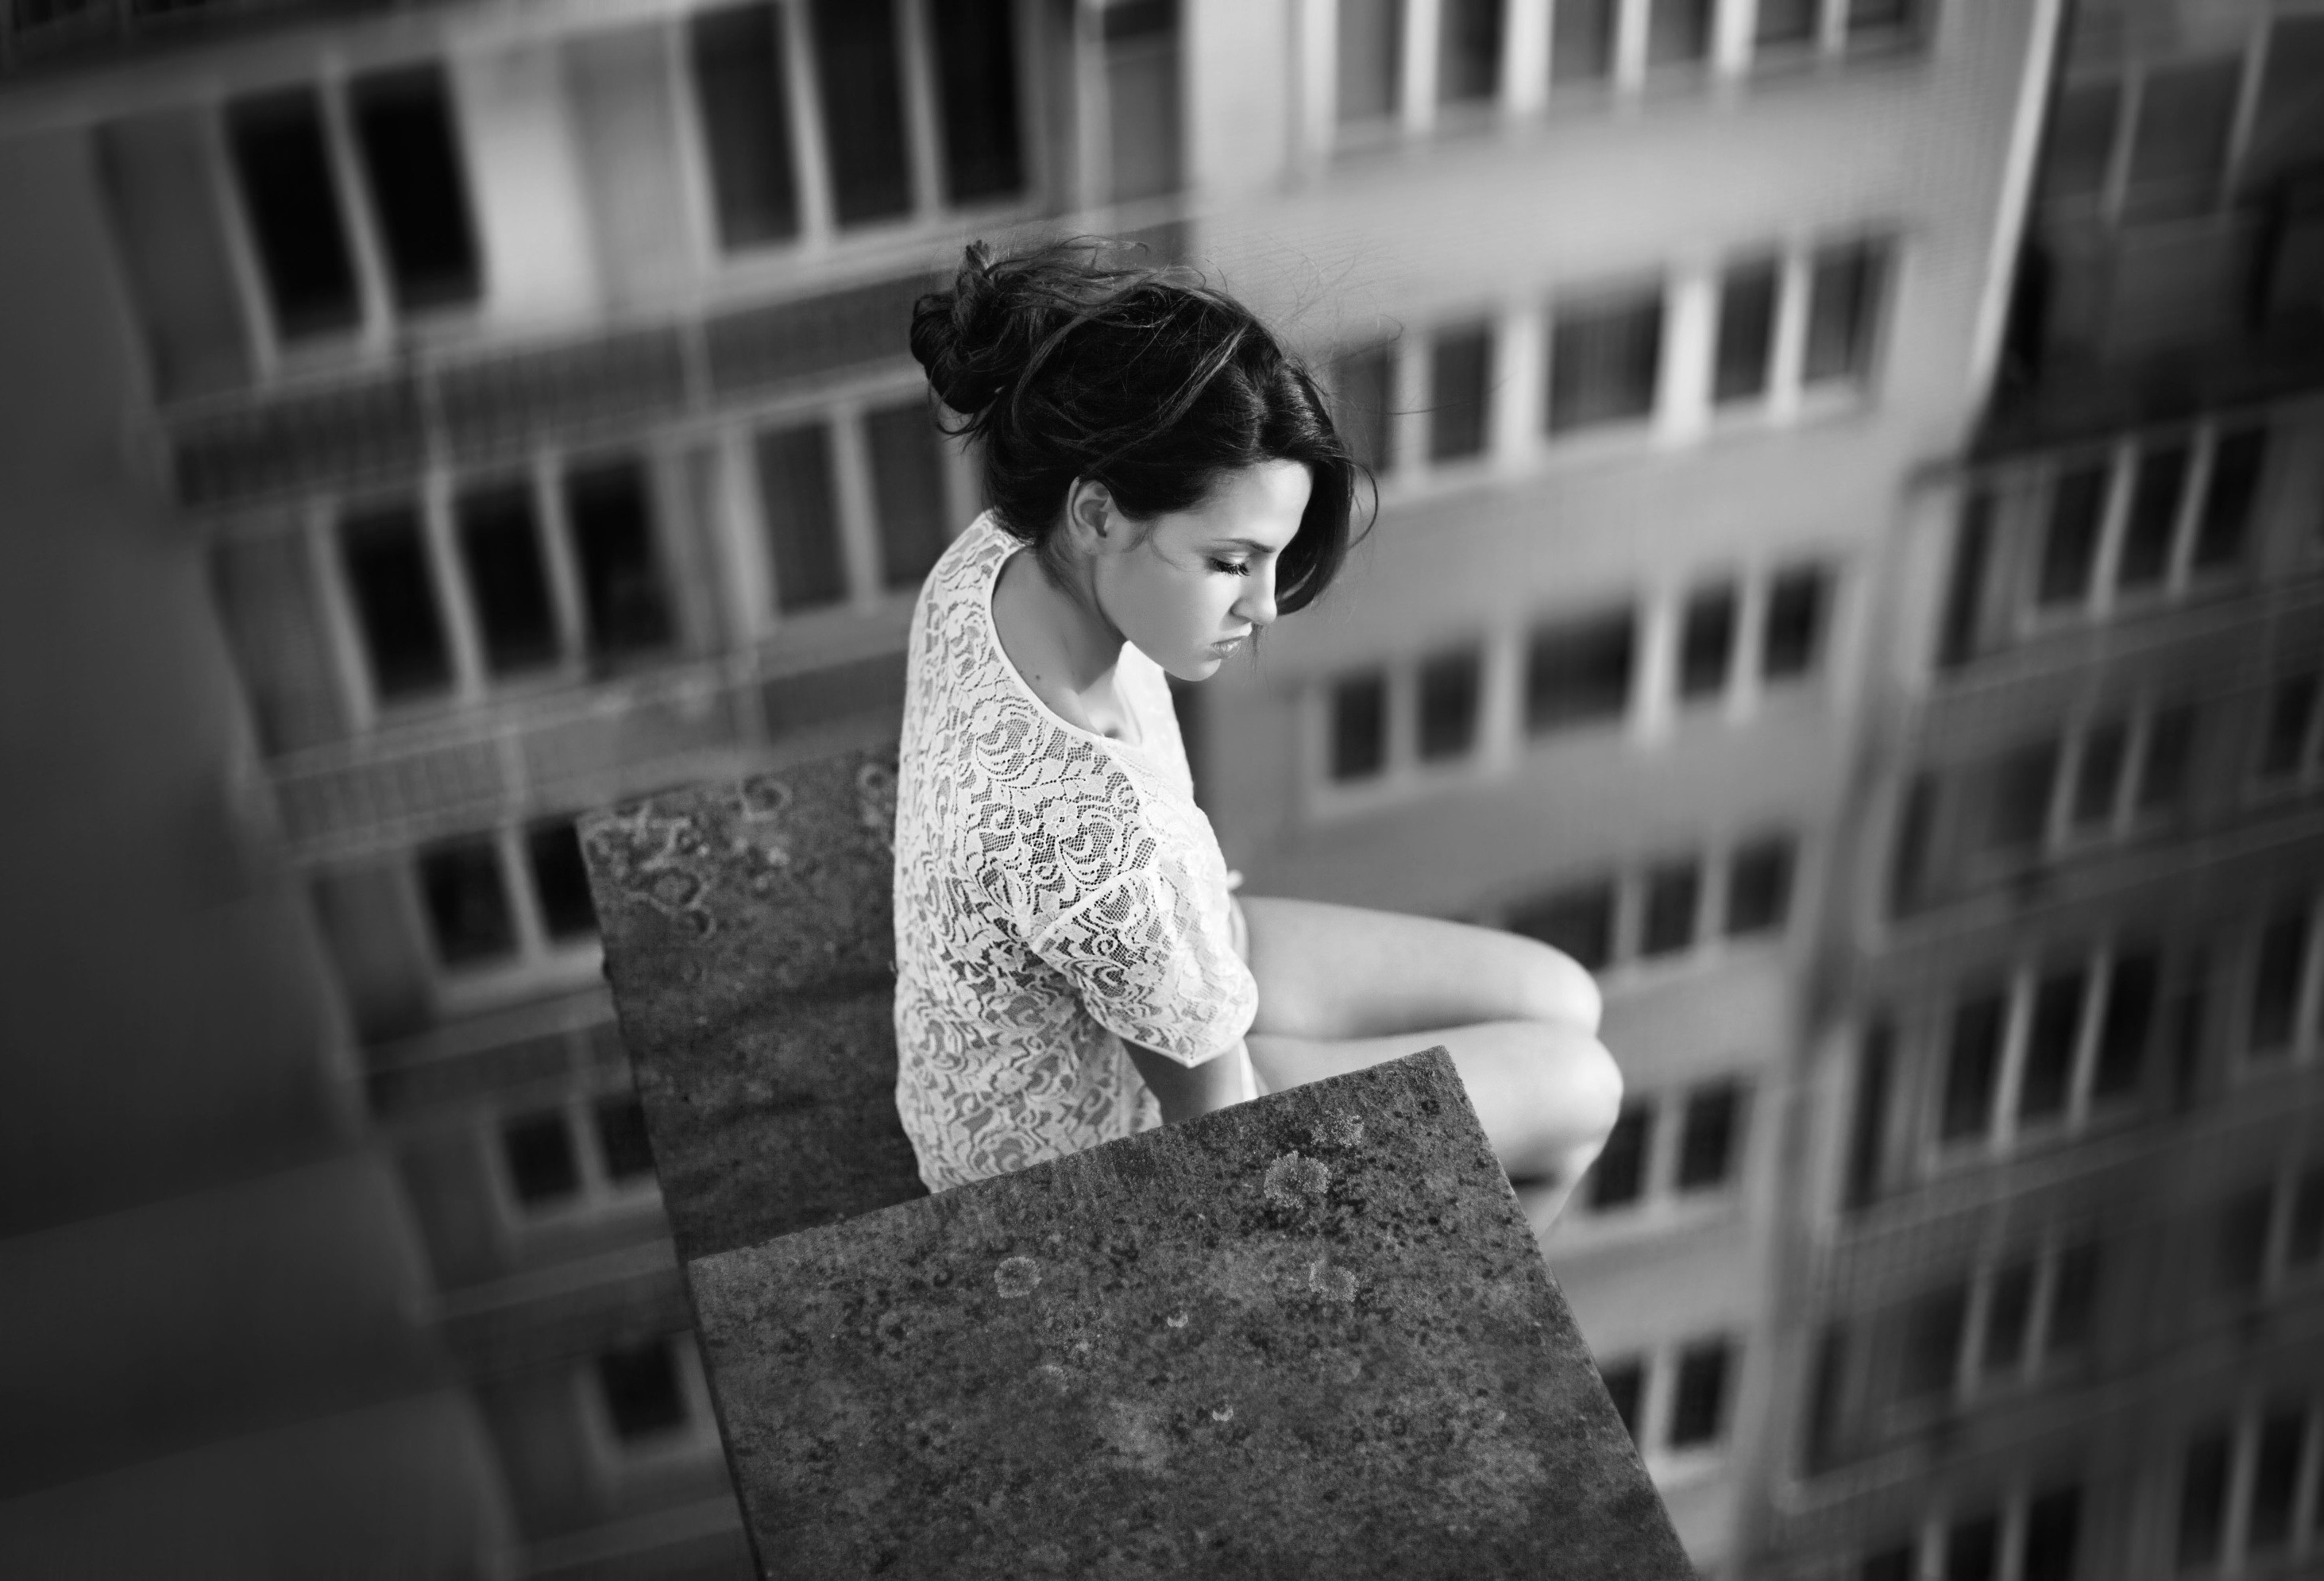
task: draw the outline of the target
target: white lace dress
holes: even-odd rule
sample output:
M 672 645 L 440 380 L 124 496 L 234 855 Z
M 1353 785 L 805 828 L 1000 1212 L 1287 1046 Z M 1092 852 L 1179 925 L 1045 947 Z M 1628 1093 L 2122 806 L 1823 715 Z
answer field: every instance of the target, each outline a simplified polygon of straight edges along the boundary
M 1198 807 L 1163 670 L 1132 645 L 1124 647 L 1116 683 L 1140 737 L 1137 746 L 1066 724 L 1037 698 L 1002 651 L 991 617 L 991 595 L 1003 561 L 1024 546 L 983 515 L 944 553 L 921 590 L 911 628 L 895 837 L 897 1103 L 927 1186 L 936 1191 L 1076 1151 L 1157 1125 L 1159 1110 L 1123 1049 L 1124 1039 L 1194 1066 L 1246 1034 L 1257 1009 L 1257 985 L 1234 945 L 1230 876 L 1209 820 Z

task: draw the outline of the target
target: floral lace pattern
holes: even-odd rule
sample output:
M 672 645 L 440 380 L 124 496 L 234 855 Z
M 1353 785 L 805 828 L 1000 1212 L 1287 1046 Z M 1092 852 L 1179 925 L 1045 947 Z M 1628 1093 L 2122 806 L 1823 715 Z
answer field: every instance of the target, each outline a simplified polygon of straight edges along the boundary
M 983 516 L 946 550 L 921 591 L 911 629 L 895 834 L 897 1105 L 928 1188 L 936 1191 L 1094 1146 L 1158 1124 L 1158 1109 L 1122 1048 L 1125 1040 L 1194 1066 L 1245 1034 L 1257 1010 L 1257 986 L 1233 944 L 1228 873 L 1210 822 L 1197 805 L 1164 672 L 1133 646 L 1124 648 L 1116 682 L 1141 735 L 1136 746 L 1067 725 L 1038 701 L 1001 650 L 991 617 L 991 595 L 1003 562 L 1023 545 Z

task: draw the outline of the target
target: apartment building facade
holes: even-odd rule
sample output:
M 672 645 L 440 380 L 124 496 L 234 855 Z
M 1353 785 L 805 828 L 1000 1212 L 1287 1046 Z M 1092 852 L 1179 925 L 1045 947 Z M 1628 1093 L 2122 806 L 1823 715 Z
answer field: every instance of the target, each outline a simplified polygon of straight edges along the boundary
M 1809 1046 L 1780 1383 L 1797 1409 L 1775 1440 L 1751 1543 L 1754 1575 L 1863 1578 L 2260 1576 L 2310 1573 L 2319 1560 L 2319 1249 L 2324 1228 L 2317 897 L 2324 868 L 2315 763 L 2324 545 L 2324 326 L 2315 184 L 2324 162 L 2324 10 L 2303 5 L 2084 5 L 2060 58 L 2004 380 L 1974 448 L 1914 480 L 1884 575 L 1873 716 L 1821 970 L 1830 1012 Z

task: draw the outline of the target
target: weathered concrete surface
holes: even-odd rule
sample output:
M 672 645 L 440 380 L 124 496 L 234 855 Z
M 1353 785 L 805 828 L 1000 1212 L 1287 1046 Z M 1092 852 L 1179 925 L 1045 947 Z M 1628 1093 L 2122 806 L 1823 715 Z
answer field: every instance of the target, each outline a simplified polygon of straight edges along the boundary
M 1683 1577 L 1692 1574 L 1447 1059 L 1435 1050 L 847 1222 L 695 1261 L 687 1271 L 745 1518 L 768 1575 L 781 1576 Z
M 621 1031 L 633 1064 L 665 1203 L 681 1258 L 691 1259 L 926 1195 L 894 1106 L 892 872 L 894 753 L 850 754 L 745 781 L 686 790 L 583 818 L 582 832 Z

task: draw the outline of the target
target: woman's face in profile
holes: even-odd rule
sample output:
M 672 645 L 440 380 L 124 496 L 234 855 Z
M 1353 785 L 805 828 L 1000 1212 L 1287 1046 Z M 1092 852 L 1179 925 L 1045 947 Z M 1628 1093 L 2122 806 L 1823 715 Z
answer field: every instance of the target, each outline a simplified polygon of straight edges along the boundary
M 1296 533 L 1311 492 L 1313 476 L 1304 463 L 1276 458 L 1222 475 L 1204 500 L 1186 511 L 1164 513 L 1138 524 L 1145 529 L 1111 543 L 1094 566 L 1100 606 L 1122 634 L 1168 673 L 1185 681 L 1206 680 L 1258 629 L 1274 622 L 1277 566 L 1282 552 Z

